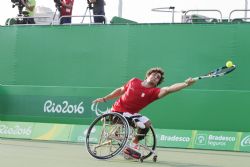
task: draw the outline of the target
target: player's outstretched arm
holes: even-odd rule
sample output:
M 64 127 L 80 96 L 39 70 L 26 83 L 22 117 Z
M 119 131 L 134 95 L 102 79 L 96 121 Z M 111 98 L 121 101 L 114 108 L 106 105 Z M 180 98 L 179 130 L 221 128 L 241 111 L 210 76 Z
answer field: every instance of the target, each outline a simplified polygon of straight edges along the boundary
M 105 102 L 112 99 L 116 98 L 122 95 L 123 93 L 124 95 L 125 90 L 123 86 L 121 87 L 116 89 L 109 94 L 101 98 L 99 98 L 95 99 L 92 103 Z
M 158 96 L 160 98 L 161 98 L 171 93 L 176 92 L 185 88 L 191 85 L 196 81 L 192 79 L 194 78 L 189 78 L 184 81 L 186 82 L 178 83 L 174 84 L 168 87 L 165 87 L 161 88 L 160 92 Z

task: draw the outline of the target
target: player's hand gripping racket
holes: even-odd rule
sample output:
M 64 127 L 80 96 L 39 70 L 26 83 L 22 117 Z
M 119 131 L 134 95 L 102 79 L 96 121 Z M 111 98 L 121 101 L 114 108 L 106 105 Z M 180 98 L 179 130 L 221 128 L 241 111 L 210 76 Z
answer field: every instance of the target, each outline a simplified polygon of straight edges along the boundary
M 236 69 L 236 65 L 235 65 L 230 61 L 228 61 L 226 65 L 222 67 L 216 69 L 204 75 L 197 77 L 193 78 L 193 80 L 198 80 L 206 78 L 211 78 L 216 77 L 223 76 L 229 73 L 230 73 Z

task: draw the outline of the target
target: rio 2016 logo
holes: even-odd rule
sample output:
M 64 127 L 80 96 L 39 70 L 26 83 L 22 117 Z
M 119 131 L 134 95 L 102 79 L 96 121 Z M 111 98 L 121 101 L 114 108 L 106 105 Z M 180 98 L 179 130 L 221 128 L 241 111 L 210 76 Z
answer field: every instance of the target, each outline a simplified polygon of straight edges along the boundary
M 25 127 L 21 126 L 23 125 L 18 125 L 17 123 L 17 125 L 10 127 L 7 125 L 0 125 L 0 134 L 7 135 L 15 135 L 19 136 L 23 135 L 27 136 L 31 135 L 32 131 L 32 127 L 31 126 Z
M 44 104 L 44 112 L 53 113 L 67 113 L 72 114 L 70 113 L 79 114 L 83 114 L 84 112 L 83 102 L 82 101 L 78 104 L 72 105 L 74 104 L 71 104 L 67 101 L 66 100 L 61 103 L 62 104 L 57 104 L 51 100 L 47 100 Z

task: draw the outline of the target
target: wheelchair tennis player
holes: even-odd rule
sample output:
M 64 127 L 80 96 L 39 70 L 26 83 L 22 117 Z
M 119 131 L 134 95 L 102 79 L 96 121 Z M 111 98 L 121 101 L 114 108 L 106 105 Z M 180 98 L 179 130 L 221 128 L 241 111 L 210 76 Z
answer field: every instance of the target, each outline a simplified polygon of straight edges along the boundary
M 145 116 L 139 114 L 140 111 L 148 105 L 156 100 L 160 99 L 170 94 L 178 91 L 192 85 L 196 81 L 192 78 L 187 78 L 184 82 L 178 83 L 173 84 L 173 85 L 160 88 L 156 87 L 163 82 L 164 78 L 164 70 L 158 67 L 156 67 L 148 70 L 146 73 L 145 79 L 143 80 L 137 78 L 133 78 L 124 85 L 116 89 L 109 94 L 103 97 L 97 99 L 92 102 L 95 103 L 105 102 L 112 99 L 118 98 L 113 105 L 111 109 L 112 112 L 116 112 L 121 114 L 125 117 L 130 117 L 134 119 L 137 124 L 138 128 L 138 134 L 146 134 L 143 136 L 135 136 L 131 143 L 131 147 L 135 149 L 139 149 L 138 142 L 143 139 L 148 132 L 151 125 L 151 121 Z M 129 148 L 125 148 L 123 152 L 128 155 L 134 158 L 139 158 L 139 156 L 136 152 Z

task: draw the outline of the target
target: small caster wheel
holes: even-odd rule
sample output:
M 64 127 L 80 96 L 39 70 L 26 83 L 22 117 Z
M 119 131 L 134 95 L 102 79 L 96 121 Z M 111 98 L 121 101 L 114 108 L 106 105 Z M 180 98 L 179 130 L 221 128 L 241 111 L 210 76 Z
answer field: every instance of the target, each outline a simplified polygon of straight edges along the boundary
M 157 161 L 157 157 L 156 154 L 153 158 L 153 162 L 156 162 Z
M 143 162 L 143 157 L 140 157 L 139 160 L 142 164 Z

